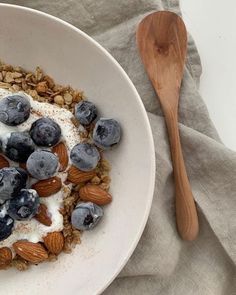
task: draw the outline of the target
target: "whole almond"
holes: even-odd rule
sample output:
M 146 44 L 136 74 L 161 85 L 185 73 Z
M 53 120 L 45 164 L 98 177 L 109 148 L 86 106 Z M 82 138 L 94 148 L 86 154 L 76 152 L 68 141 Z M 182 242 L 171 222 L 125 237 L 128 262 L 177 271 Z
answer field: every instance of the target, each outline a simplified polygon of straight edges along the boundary
M 27 241 L 23 241 L 25 240 L 21 241 L 18 241 L 13 244 L 13 247 L 16 253 L 24 259 L 35 264 L 44 261 L 48 258 L 48 254 L 45 248 L 39 243 L 34 243 Z
M 40 206 L 39 206 L 37 214 L 34 216 L 36 220 L 43 224 L 47 226 L 51 226 L 52 222 L 51 218 L 49 214 L 47 206 L 44 204 L 40 204 Z
M 96 174 L 96 172 L 94 170 L 86 172 L 78 169 L 74 166 L 71 166 L 68 171 L 68 175 L 67 180 L 75 184 L 79 184 L 83 182 L 87 181 L 93 178 Z
M 39 181 L 32 186 L 32 189 L 36 190 L 40 198 L 41 197 L 48 197 L 56 193 L 61 190 L 62 186 L 62 183 L 60 178 L 58 177 L 53 177 L 51 178 Z
M 0 247 L 0 268 L 3 268 L 10 264 L 10 263 L 12 260 L 12 253 L 10 249 L 11 248 L 6 247 L 2 247 L 1 249 Z
M 50 252 L 57 255 L 61 252 L 64 246 L 64 237 L 62 233 L 60 232 L 51 232 L 53 233 L 48 233 L 46 237 L 44 237 L 44 243 L 46 247 L 49 251 Z
M 60 165 L 60 170 L 58 171 L 63 171 L 67 168 L 69 160 L 68 156 L 68 152 L 66 147 L 64 143 L 62 142 L 53 147 L 52 152 L 56 154 L 58 156 Z
M 2 168 L 9 167 L 9 163 L 5 157 L 1 155 L 0 156 L 0 170 Z
M 98 186 L 96 185 L 88 184 L 84 186 L 79 190 L 79 195 L 81 199 L 81 200 L 85 201 L 92 202 L 98 205 L 105 205 L 111 202 L 112 200 L 112 198 L 110 194 L 109 193 Z

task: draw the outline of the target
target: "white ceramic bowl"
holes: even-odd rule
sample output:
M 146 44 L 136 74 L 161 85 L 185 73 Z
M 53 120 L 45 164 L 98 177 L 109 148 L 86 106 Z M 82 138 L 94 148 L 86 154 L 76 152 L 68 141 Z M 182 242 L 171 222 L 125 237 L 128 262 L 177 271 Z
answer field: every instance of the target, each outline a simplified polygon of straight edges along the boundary
M 0 4 L 0 58 L 8 63 L 22 66 L 27 69 L 34 69 L 38 64 L 57 81 L 63 84 L 70 84 L 74 87 L 84 90 L 89 99 L 95 102 L 103 116 L 113 117 L 119 120 L 123 129 L 123 135 L 121 144 L 106 154 L 112 165 L 112 180 L 111 193 L 114 199 L 111 205 L 106 207 L 104 218 L 94 231 L 84 233 L 82 237 L 82 244 L 77 246 L 71 255 L 63 254 L 56 263 L 44 263 L 31 268 L 25 272 L 19 272 L 13 269 L 0 272 L 0 293 L 6 295 L 27 295 L 44 294 L 71 295 L 98 294 L 102 292 L 117 275 L 130 257 L 136 246 L 146 223 L 150 208 L 153 194 L 155 170 L 155 160 L 153 142 L 150 126 L 141 100 L 131 81 L 117 62 L 97 43 L 81 31 L 67 23 L 49 15 L 33 10 L 15 6 Z

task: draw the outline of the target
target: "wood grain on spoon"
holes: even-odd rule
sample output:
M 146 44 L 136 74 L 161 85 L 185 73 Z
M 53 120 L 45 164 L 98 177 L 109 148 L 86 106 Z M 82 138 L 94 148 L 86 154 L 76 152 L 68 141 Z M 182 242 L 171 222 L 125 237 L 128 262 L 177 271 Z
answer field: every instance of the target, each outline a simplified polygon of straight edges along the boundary
M 168 131 L 172 157 L 175 182 L 176 208 L 176 218 L 178 231 L 181 237 L 186 240 L 193 240 L 197 237 L 199 229 L 197 212 L 190 185 L 187 175 L 181 147 L 178 126 L 178 106 L 180 89 L 183 73 L 187 47 L 187 35 L 185 26 L 181 18 L 177 15 L 171 12 L 165 11 L 159 11 L 151 14 L 145 17 L 138 26 L 137 35 L 137 42 L 141 57 L 152 84 L 159 97 L 164 114 Z

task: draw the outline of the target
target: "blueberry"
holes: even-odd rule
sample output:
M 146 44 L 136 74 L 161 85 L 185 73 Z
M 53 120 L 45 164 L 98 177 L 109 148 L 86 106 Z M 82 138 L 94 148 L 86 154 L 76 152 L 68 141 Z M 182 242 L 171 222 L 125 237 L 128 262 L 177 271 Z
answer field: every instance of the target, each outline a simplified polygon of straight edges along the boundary
M 27 179 L 27 175 L 23 174 L 23 169 L 16 168 L 10 167 L 12 168 L 4 168 L 0 169 L 0 198 L 2 201 L 10 199 L 15 197 L 19 193 L 22 188 L 25 188 Z
M 79 121 L 82 125 L 88 125 L 97 118 L 97 111 L 96 106 L 92 103 L 88 101 L 82 101 L 76 105 L 75 108 L 75 116 Z
M 3 151 L 6 156 L 10 159 L 14 161 L 21 162 L 26 162 L 31 153 L 33 153 L 35 149 L 35 147 L 34 143 L 29 134 L 30 133 L 24 132 L 12 132 L 6 142 L 6 145 Z
M 14 224 L 14 220 L 7 214 L 6 206 L 4 205 L 0 207 L 0 241 L 4 240 L 10 236 L 11 235 Z
M 103 209 L 97 205 L 91 202 L 87 202 L 89 203 L 80 203 L 77 205 L 72 213 L 71 218 L 72 225 L 77 229 L 82 230 L 89 230 L 94 228 L 102 217 L 103 215 Z
M 0 100 L 0 121 L 5 124 L 11 126 L 15 126 L 20 124 L 24 122 L 29 118 L 30 114 L 30 107 L 31 109 L 30 103 L 26 97 L 22 95 L 18 94 L 14 94 L 5 97 Z
M 22 168 L 18 167 L 14 168 L 19 172 L 21 176 L 22 182 L 26 184 L 28 179 L 28 175 L 27 171 Z
M 54 176 L 57 171 L 58 165 L 59 165 L 58 158 L 56 155 L 49 151 L 44 150 L 40 150 L 32 153 L 28 159 L 26 163 L 26 166 L 29 173 L 35 178 L 41 180 L 49 178 L 53 176 Z
M 97 165 L 97 164 L 100 159 L 100 155 L 96 147 L 95 146 L 88 143 L 79 143 L 73 147 L 70 154 L 70 158 L 73 164 L 79 169 L 83 171 L 90 171 L 94 169 Z
M 50 147 L 55 145 L 59 142 L 61 135 L 61 129 L 59 125 L 53 120 L 49 118 L 40 118 L 33 123 L 30 130 L 30 135 L 34 142 L 39 146 L 45 146 Z
M 8 201 L 6 205 L 9 216 L 15 220 L 24 220 L 31 219 L 36 214 L 39 207 L 39 197 L 36 191 L 32 189 L 22 189 L 18 195 L 14 198 Z
M 116 120 L 112 119 L 111 119 L 102 118 L 97 121 L 93 131 L 93 139 L 95 144 L 99 147 L 105 149 L 107 149 L 116 144 L 120 141 L 121 133 L 121 129 L 119 124 Z
M 0 205 L 0 218 L 4 218 L 5 216 L 6 214 L 7 216 L 7 211 L 6 202 L 2 205 Z

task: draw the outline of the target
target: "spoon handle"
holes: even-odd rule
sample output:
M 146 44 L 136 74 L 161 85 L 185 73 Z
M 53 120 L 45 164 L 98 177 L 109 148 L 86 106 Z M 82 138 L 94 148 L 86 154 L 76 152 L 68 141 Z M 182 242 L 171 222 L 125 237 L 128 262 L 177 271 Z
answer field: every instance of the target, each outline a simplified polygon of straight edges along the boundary
M 197 237 L 199 229 L 198 218 L 197 214 L 196 207 L 192 193 L 185 166 L 182 151 L 180 140 L 178 125 L 178 121 L 177 112 L 169 111 L 165 115 L 171 148 L 171 152 L 173 165 L 174 174 L 176 199 L 175 198 L 176 214 L 176 219 L 178 231 L 181 237 L 185 240 L 193 240 Z

